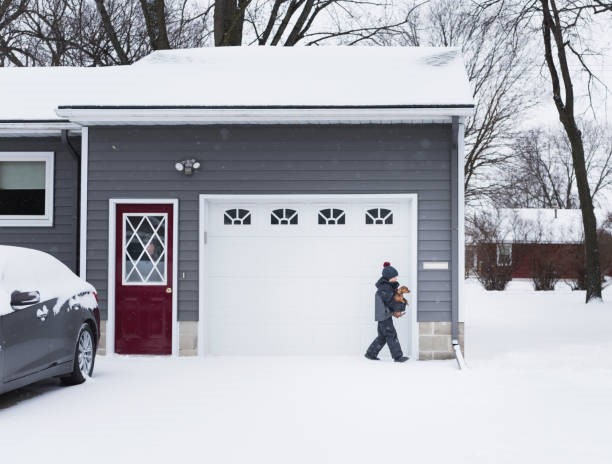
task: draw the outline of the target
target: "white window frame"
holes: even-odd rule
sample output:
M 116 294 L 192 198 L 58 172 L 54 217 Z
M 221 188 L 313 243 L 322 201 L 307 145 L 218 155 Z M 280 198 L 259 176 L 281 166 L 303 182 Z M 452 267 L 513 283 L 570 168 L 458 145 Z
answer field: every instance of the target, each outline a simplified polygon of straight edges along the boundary
M 496 262 L 498 266 L 502 266 L 503 265 L 508 266 L 512 264 L 512 244 L 510 243 L 498 243 L 496 246 Z M 499 252 L 502 246 L 510 252 L 506 254 L 510 257 L 510 259 L 508 263 L 504 263 L 500 262 L 500 256 L 503 254 Z
M 157 213 L 124 213 L 122 220 L 123 235 L 122 254 L 122 286 L 168 286 L 168 268 L 167 251 L 168 245 L 167 241 L 168 233 L 168 214 L 163 212 Z M 127 230 L 126 224 L 127 222 L 126 215 L 138 217 L 153 216 L 163 216 L 165 221 L 164 228 L 164 232 L 166 241 L 165 246 L 164 272 L 163 281 L 150 281 L 142 282 L 136 281 L 134 282 L 126 280 L 126 252 L 127 238 L 126 234 Z
M 53 227 L 53 221 L 54 180 L 54 152 L 0 152 L 0 162 L 8 161 L 11 162 L 45 162 L 45 211 L 44 215 L 0 215 L 0 227 Z

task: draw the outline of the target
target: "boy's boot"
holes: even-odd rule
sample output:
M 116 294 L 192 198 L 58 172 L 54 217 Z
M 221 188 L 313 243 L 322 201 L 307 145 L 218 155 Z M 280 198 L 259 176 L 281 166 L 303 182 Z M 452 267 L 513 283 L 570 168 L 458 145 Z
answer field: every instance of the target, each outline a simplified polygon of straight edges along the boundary
M 403 356 L 401 356 L 397 358 L 394 358 L 394 361 L 397 362 L 402 362 L 402 363 L 408 360 L 410 358 Z

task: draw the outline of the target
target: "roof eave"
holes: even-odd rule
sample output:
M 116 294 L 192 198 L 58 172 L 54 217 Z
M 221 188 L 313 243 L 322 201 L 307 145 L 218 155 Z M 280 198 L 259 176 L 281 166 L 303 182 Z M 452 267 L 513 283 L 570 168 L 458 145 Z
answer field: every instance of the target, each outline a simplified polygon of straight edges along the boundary
M 81 131 L 81 125 L 65 120 L 39 120 L 0 120 L 0 136 L 8 137 L 25 136 L 55 136 L 61 133 L 64 129 L 72 133 Z
M 453 116 L 466 117 L 473 113 L 473 105 L 464 105 L 361 106 L 307 107 L 250 107 L 246 106 L 236 107 L 156 106 L 147 107 L 139 106 L 130 107 L 90 106 L 60 106 L 56 111 L 59 117 L 84 126 L 128 124 L 133 125 L 186 124 L 272 124 L 345 123 L 390 123 L 413 122 L 417 120 L 430 120 L 438 122 L 450 122 Z

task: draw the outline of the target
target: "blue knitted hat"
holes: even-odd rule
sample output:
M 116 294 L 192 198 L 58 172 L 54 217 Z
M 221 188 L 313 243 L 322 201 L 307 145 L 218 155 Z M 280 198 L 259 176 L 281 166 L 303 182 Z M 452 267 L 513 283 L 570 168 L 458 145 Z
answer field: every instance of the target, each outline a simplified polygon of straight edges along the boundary
M 398 272 L 389 262 L 385 262 L 383 265 L 382 276 L 384 278 L 388 280 L 389 280 L 394 277 L 397 277 L 399 273 Z

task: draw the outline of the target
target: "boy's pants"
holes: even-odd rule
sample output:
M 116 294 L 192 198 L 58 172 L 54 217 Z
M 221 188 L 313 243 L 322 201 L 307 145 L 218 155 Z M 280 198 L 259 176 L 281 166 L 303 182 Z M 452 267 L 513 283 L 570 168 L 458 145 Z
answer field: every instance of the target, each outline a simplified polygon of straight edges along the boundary
M 373 356 L 377 356 L 386 343 L 389 347 L 392 357 L 395 359 L 403 356 L 400 344 L 397 337 L 397 333 L 394 327 L 391 316 L 388 319 L 378 322 L 378 335 L 367 350 L 367 354 Z

